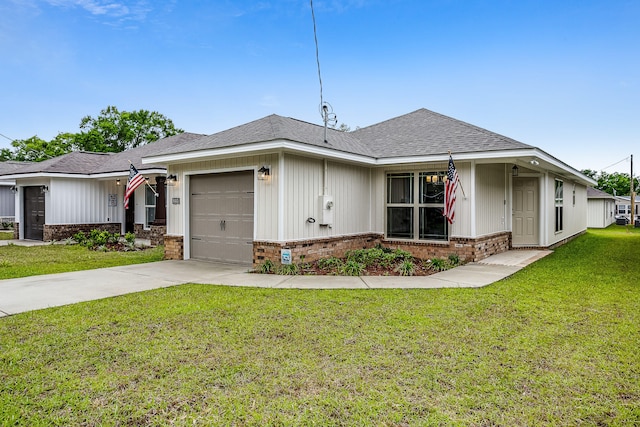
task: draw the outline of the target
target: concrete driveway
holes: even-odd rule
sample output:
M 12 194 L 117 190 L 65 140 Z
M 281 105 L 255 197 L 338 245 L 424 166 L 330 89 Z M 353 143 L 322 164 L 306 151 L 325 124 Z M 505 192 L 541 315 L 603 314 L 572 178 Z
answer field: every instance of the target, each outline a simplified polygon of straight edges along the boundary
M 482 287 L 509 276 L 534 261 L 548 255 L 552 251 L 530 250 L 515 250 L 490 257 L 478 263 L 471 263 L 426 277 L 368 276 L 353 277 L 335 276 L 281 276 L 249 273 L 246 267 L 189 260 L 185 261 L 163 261 L 151 263 L 13 279 L 0 280 L 0 317 L 28 311 L 110 297 L 187 283 L 212 284 L 255 287 L 309 289 L 350 289 Z

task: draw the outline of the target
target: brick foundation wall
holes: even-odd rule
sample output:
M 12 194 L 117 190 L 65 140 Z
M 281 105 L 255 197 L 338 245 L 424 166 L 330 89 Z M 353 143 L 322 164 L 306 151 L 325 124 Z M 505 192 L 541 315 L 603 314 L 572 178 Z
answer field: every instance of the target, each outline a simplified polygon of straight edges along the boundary
M 135 223 L 134 226 L 134 233 L 137 238 L 150 240 L 151 247 L 152 246 L 164 245 L 164 236 L 166 233 L 166 225 L 151 225 L 149 229 L 144 229 L 144 225 Z
M 376 234 L 349 236 L 342 236 L 334 238 L 281 243 L 275 242 L 263 242 L 257 241 L 253 242 L 254 267 L 261 265 L 267 259 L 275 263 L 280 263 L 281 249 L 291 249 L 293 262 L 300 262 L 303 255 L 305 261 L 312 262 L 319 259 L 333 256 L 342 258 L 348 250 L 372 248 L 379 244 L 392 249 L 401 249 L 409 252 L 417 258 L 426 259 L 437 257 L 444 259 L 455 252 L 463 262 L 476 262 L 495 254 L 501 253 L 511 249 L 511 233 L 505 232 L 473 239 L 467 238 L 453 238 L 448 242 L 437 243 L 431 242 L 404 242 L 385 240 L 382 235 Z
M 45 224 L 43 227 L 43 241 L 63 240 L 71 237 L 78 232 L 82 231 L 88 233 L 92 230 L 96 229 L 109 231 L 111 233 L 115 233 L 120 234 L 121 228 L 121 223 L 98 223 L 96 224 L 61 224 L 51 225 Z
M 449 242 L 435 243 L 427 242 L 423 243 L 419 242 L 402 242 L 386 240 L 381 241 L 384 246 L 394 249 L 401 249 L 410 252 L 414 256 L 421 259 L 438 258 L 446 258 L 452 254 L 457 254 L 461 261 L 468 262 L 476 262 L 499 253 L 505 252 L 511 248 L 511 233 L 507 232 L 488 236 L 484 236 L 476 239 L 468 238 L 451 238 Z
M 183 236 L 165 235 L 163 236 L 164 244 L 164 258 L 167 260 L 180 260 L 184 259 L 184 241 Z
M 150 241 L 152 246 L 158 246 L 164 244 L 164 236 L 166 233 L 166 225 L 151 225 L 150 234 Z
M 303 255 L 305 261 L 312 262 L 322 258 L 334 256 L 339 257 L 343 257 L 346 251 L 350 250 L 371 248 L 380 243 L 383 236 L 376 234 L 365 234 L 367 235 L 343 236 L 332 238 L 280 243 L 276 242 L 266 242 L 254 241 L 253 246 L 253 255 L 254 253 L 253 265 L 258 266 L 268 259 L 275 263 L 279 263 L 281 258 L 281 249 L 291 249 L 292 257 L 293 262 L 300 262 Z
M 17 223 L 14 223 L 13 238 L 13 239 L 17 239 L 16 240 L 20 238 L 19 231 L 19 223 L 15 222 Z

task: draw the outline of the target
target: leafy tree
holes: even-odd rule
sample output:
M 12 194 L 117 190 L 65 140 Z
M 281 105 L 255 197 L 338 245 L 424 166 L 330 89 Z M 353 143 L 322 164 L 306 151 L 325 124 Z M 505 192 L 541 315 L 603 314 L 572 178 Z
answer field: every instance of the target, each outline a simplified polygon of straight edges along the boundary
M 65 154 L 71 151 L 71 147 L 67 140 L 56 138 L 49 142 L 42 139 L 36 136 L 23 140 L 14 140 L 11 145 L 14 147 L 13 160 L 20 161 L 30 161 L 37 162 L 45 160 Z
M 1 150 L 0 148 L 0 162 L 8 161 L 10 160 L 14 160 L 13 153 L 10 149 L 6 148 L 2 148 Z
M 158 140 L 158 139 L 185 132 L 175 127 L 172 121 L 160 113 L 141 110 L 131 112 L 119 111 L 115 106 L 109 106 L 96 117 L 87 116 L 82 119 L 80 125 L 81 133 L 60 133 L 51 141 L 46 141 L 36 136 L 23 140 L 12 141 L 13 151 L 6 149 L 0 149 L 0 161 L 12 160 L 21 161 L 41 161 L 68 153 L 73 151 L 108 152 L 119 152 Z
M 610 174 L 604 171 L 599 173 L 589 169 L 586 169 L 581 172 L 597 181 L 597 185 L 596 188 L 613 195 L 624 196 L 630 195 L 630 174 L 615 172 Z M 634 178 L 634 188 L 638 189 L 638 178 Z
M 101 152 L 119 152 L 158 140 L 158 139 L 184 132 L 182 129 L 175 128 L 172 121 L 160 113 L 141 110 L 131 112 L 119 111 L 115 106 L 109 106 L 96 117 L 87 116 L 82 119 L 80 125 L 81 133 L 76 135 L 73 147 L 78 150 Z

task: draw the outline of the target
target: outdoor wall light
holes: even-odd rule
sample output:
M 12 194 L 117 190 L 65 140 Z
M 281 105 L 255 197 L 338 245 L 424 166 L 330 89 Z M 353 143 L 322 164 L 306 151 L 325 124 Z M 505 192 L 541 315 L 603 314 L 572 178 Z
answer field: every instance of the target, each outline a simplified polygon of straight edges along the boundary
M 178 180 L 177 175 L 173 174 L 166 176 L 166 182 L 168 186 L 174 186 L 175 184 Z
M 121 185 L 121 181 L 120 179 L 116 179 L 116 185 L 119 186 Z
M 44 185 L 43 185 L 40 187 L 41 193 L 47 193 L 49 190 L 48 186 Z
M 258 180 L 268 180 L 268 179 L 270 175 L 270 166 L 264 165 L 257 171 L 257 176 Z
M 534 166 L 538 166 L 539 165 L 539 161 L 538 160 L 534 158 L 535 159 L 532 159 L 529 163 Z
M 10 191 L 14 194 L 18 192 L 18 188 L 16 186 L 12 186 L 10 189 Z
M 517 165 L 514 165 L 512 168 L 512 175 L 513 177 L 517 177 L 519 174 L 519 169 Z

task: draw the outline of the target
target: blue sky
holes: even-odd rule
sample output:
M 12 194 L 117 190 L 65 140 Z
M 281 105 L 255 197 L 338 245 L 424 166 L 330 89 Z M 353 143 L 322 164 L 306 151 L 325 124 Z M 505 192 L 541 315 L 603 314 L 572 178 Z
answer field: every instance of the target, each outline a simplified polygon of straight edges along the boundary
M 315 0 L 315 9 L 324 100 L 331 104 L 340 124 L 363 127 L 425 107 L 538 147 L 578 169 L 603 169 L 634 154 L 640 169 L 640 2 L 633 0 L 564 0 L 560 1 L 498 0 Z M 80 120 L 87 115 L 95 116 L 110 104 L 124 110 L 146 109 L 160 112 L 173 120 L 176 126 L 191 132 L 214 133 L 273 113 L 320 124 L 320 96 L 310 4 L 307 0 L 258 1 L 96 0 L 0 0 L 0 134 L 13 139 L 25 139 L 34 135 L 50 141 L 58 132 L 78 132 Z M 629 172 L 628 159 L 605 170 Z M 9 140 L 0 136 L 0 148 L 11 146 Z

